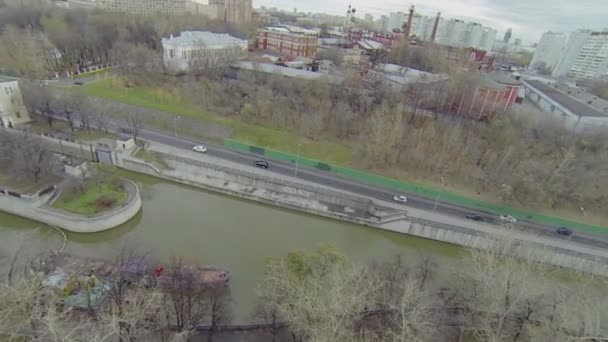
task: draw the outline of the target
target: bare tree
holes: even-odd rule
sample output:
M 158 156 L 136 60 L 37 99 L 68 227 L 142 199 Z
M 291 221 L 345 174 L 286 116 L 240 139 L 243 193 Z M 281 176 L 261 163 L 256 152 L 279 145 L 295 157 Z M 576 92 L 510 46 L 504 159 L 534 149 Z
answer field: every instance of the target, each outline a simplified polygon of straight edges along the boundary
M 55 97 L 48 88 L 35 81 L 22 81 L 21 83 L 23 91 L 22 91 L 24 103 L 29 112 L 38 114 L 45 118 L 49 126 L 52 127 L 55 116 L 55 110 L 54 106 L 55 102 Z
M 140 131 L 143 126 L 143 120 L 141 115 L 142 115 L 139 111 L 135 111 L 128 114 L 127 119 L 127 124 L 130 131 L 134 140 L 137 141 Z
M 32 177 L 35 184 L 38 184 L 41 176 L 47 174 L 51 173 L 55 160 L 54 154 L 47 149 L 40 140 L 27 134 L 23 134 L 19 140 L 18 150 L 13 150 L 13 167 L 18 173 L 21 172 Z

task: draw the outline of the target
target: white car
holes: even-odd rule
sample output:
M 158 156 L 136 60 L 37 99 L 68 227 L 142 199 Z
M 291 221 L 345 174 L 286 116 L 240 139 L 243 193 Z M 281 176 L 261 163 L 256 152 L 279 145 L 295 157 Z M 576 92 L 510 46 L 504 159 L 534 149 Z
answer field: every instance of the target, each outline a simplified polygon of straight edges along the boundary
M 207 148 L 201 145 L 197 145 L 192 148 L 193 151 L 201 153 L 205 153 L 207 152 Z
M 400 195 L 395 195 L 393 198 L 394 201 L 397 202 L 403 203 L 407 203 L 407 199 L 406 196 Z
M 500 215 L 500 221 L 505 222 L 511 223 L 514 224 L 517 222 L 517 219 L 509 215 Z

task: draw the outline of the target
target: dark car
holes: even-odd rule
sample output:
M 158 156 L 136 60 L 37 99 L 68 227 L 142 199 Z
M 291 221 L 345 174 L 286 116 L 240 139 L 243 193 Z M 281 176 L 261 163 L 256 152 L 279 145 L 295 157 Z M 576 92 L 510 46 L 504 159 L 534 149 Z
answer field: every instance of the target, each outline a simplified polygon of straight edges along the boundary
M 556 228 L 556 233 L 560 235 L 568 236 L 572 236 L 574 233 L 575 232 L 571 229 L 566 227 L 560 227 Z
M 120 129 L 122 133 L 129 134 L 133 134 L 133 130 L 131 128 L 127 127 L 124 127 Z
M 469 214 L 465 216 L 467 217 L 465 218 L 470 219 L 476 221 L 482 221 L 484 220 L 483 217 L 477 214 Z
M 257 167 L 265 169 L 268 169 L 269 167 L 269 163 L 266 161 L 258 160 L 254 162 L 254 166 Z
M 82 85 L 85 84 L 81 81 L 75 81 L 74 84 L 77 85 Z

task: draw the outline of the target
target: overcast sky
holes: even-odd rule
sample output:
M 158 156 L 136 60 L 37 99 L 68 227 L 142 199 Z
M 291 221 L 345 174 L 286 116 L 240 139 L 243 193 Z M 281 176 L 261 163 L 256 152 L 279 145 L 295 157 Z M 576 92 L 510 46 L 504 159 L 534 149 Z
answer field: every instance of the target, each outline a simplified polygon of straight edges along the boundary
M 407 12 L 410 5 L 415 5 L 417 13 L 433 17 L 440 10 L 443 17 L 471 20 L 493 27 L 498 30 L 498 37 L 502 37 L 507 28 L 512 28 L 514 37 L 523 39 L 525 43 L 532 43 L 537 42 L 543 32 L 550 30 L 560 32 L 569 32 L 581 28 L 586 28 L 600 30 L 608 27 L 608 0 L 428 0 L 424 1 L 412 0 L 279 0 L 254 0 L 254 7 L 265 6 L 292 10 L 297 7 L 298 11 L 338 14 L 345 13 L 349 4 L 356 8 L 358 16 L 362 17 L 366 13 L 371 13 L 378 19 L 380 15 L 398 11 Z

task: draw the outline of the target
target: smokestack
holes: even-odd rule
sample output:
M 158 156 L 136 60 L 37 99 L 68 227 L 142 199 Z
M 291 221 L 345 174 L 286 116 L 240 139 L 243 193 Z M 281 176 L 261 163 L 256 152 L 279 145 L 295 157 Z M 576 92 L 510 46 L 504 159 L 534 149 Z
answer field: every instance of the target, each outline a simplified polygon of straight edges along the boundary
M 436 36 L 438 26 L 440 18 L 441 13 L 439 12 L 438 11 L 437 16 L 434 25 L 432 33 L 431 40 L 430 38 L 431 43 L 434 43 Z
M 413 21 L 413 19 L 415 7 L 413 4 L 410 8 L 409 13 L 408 23 L 407 24 L 404 31 L 405 37 L 409 40 L 411 28 Z

